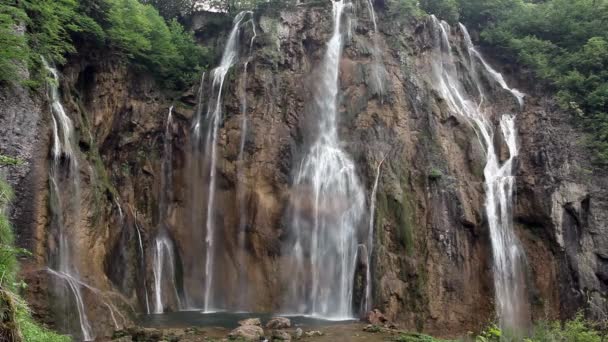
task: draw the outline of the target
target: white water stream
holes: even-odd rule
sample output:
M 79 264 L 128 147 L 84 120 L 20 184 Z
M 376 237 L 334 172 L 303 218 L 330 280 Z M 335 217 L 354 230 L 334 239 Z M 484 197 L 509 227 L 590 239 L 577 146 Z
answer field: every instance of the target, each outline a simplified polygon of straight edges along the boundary
M 90 323 L 88 319 L 81 291 L 81 287 L 78 281 L 78 271 L 72 260 L 73 247 L 70 241 L 70 237 L 76 227 L 67 227 L 67 221 L 76 225 L 80 222 L 80 204 L 81 196 L 78 160 L 75 154 L 76 146 L 74 134 L 74 127 L 61 102 L 59 90 L 59 73 L 42 57 L 43 65 L 52 78 L 48 85 L 53 124 L 53 161 L 50 168 L 50 175 L 51 209 L 58 247 L 51 259 L 52 272 L 65 275 L 62 279 L 67 282 L 69 291 L 73 296 L 79 319 L 82 337 L 84 341 L 92 341 L 94 337 Z M 68 310 L 68 302 L 64 302 L 63 307 Z M 59 297 L 65 297 L 66 293 L 58 293 Z
M 473 126 L 486 153 L 486 165 L 484 170 L 486 194 L 485 205 L 492 244 L 496 303 L 496 311 L 502 328 L 506 331 L 517 331 L 525 319 L 525 298 L 523 273 L 522 268 L 525 257 L 513 229 L 512 218 L 512 207 L 514 183 L 514 161 L 518 154 L 517 135 L 514 116 L 506 114 L 499 117 L 499 127 L 495 127 L 491 119 L 490 102 L 482 103 L 488 99 L 474 74 L 470 76 L 477 85 L 480 99 L 476 101 L 473 97 L 466 93 L 462 79 L 458 72 L 450 40 L 451 29 L 447 23 L 441 22 L 433 16 L 432 23 L 437 35 L 433 68 L 435 80 L 435 86 L 452 111 L 468 120 Z M 469 65 L 473 68 L 477 67 L 472 55 L 476 56 L 484 70 L 504 89 L 510 92 L 517 100 L 523 106 L 523 94 L 508 87 L 502 76 L 488 65 L 474 48 L 465 27 L 461 25 L 461 31 L 470 54 Z M 502 163 L 494 144 L 494 137 L 499 128 L 509 153 L 508 159 Z M 470 70 L 471 74 L 478 71 Z
M 170 237 L 168 231 L 168 215 L 170 208 L 169 202 L 173 192 L 173 180 L 172 164 L 173 160 L 172 125 L 173 107 L 170 107 L 167 117 L 164 140 L 164 148 L 161 169 L 161 183 L 159 199 L 159 215 L 158 232 L 154 243 L 152 252 L 153 260 L 154 292 L 154 314 L 160 314 L 164 312 L 167 300 L 164 296 L 163 286 L 169 286 L 172 294 L 177 302 L 177 310 L 183 309 L 182 305 L 176 284 L 176 274 L 175 270 L 176 266 L 175 249 L 173 242 Z
M 332 36 L 327 46 L 327 50 L 321 65 L 314 100 L 318 115 L 318 136 L 301 163 L 294 180 L 294 188 L 306 193 L 294 200 L 295 209 L 292 225 L 295 232 L 295 244 L 293 250 L 295 258 L 295 265 L 291 297 L 296 312 L 332 319 L 344 319 L 352 317 L 352 303 L 354 275 L 358 242 L 357 237 L 365 210 L 365 199 L 364 192 L 356 172 L 355 164 L 348 155 L 342 150 L 337 128 L 338 114 L 338 81 L 339 67 L 344 41 L 344 37 L 341 29 L 345 7 L 351 5 L 349 1 L 332 1 L 334 26 Z
M 369 217 L 370 215 L 367 242 L 368 262 L 366 272 L 366 281 L 365 304 L 366 311 L 370 311 L 373 309 L 372 294 L 372 283 L 371 276 L 372 258 L 374 247 L 374 236 L 375 214 L 377 191 L 381 173 L 381 169 L 385 159 L 383 158 L 378 165 L 370 199 L 370 202 Z
M 208 124 L 208 128 L 205 143 L 205 154 L 209 159 L 209 183 L 207 201 L 206 220 L 205 224 L 206 234 L 205 240 L 206 244 L 204 302 L 204 312 L 210 312 L 216 310 L 213 296 L 215 256 L 215 223 L 213 217 L 215 209 L 217 146 L 217 139 L 220 126 L 223 120 L 223 98 L 224 84 L 226 76 L 230 70 L 238 60 L 239 52 L 239 37 L 243 21 L 247 15 L 253 16 L 252 12 L 246 11 L 240 13 L 235 17 L 231 31 L 226 44 L 220 65 L 212 71 L 212 79 L 211 94 L 206 117 Z

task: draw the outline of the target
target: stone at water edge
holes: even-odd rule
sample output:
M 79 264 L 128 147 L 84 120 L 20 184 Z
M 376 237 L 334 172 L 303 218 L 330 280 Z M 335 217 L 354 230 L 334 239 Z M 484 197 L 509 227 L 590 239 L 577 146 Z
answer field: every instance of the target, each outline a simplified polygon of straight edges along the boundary
M 287 332 L 283 330 L 274 330 L 272 333 L 272 340 L 275 341 L 291 341 L 292 339 L 291 335 Z
M 386 318 L 382 312 L 377 309 L 373 309 L 375 310 L 370 311 L 366 314 L 365 321 L 375 326 L 380 326 L 389 329 L 395 329 L 397 328 L 395 324 L 391 322 Z
M 323 332 L 319 331 L 310 331 L 303 333 L 308 337 L 316 337 L 323 336 L 324 334 Z
M 274 317 L 266 324 L 266 328 L 269 329 L 284 329 L 289 328 L 291 327 L 291 323 L 289 319 L 288 318 L 280 317 Z
M 301 338 L 303 334 L 303 330 L 301 328 L 297 328 L 295 331 L 294 335 L 296 339 L 300 339 Z
M 244 325 L 246 326 L 241 326 L 235 329 L 228 334 L 228 338 L 235 339 L 240 338 L 246 341 L 254 341 L 259 342 L 264 335 L 264 331 L 261 327 L 253 325 Z
M 262 326 L 261 320 L 258 318 L 250 318 L 239 321 L 238 322 L 239 326 Z

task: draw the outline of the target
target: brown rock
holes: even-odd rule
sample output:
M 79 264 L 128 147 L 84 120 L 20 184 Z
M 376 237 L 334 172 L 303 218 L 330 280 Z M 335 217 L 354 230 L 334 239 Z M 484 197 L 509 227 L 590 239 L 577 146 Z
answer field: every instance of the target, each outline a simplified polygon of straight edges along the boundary
M 287 331 L 281 330 L 274 330 L 272 333 L 272 341 L 291 341 L 292 337 L 291 336 Z
M 258 341 L 264 336 L 264 332 L 262 328 L 258 326 L 252 325 L 245 325 L 237 328 L 230 332 L 228 336 L 229 338 L 234 339 L 240 338 L 246 341 Z
M 239 321 L 238 324 L 241 326 L 262 326 L 261 321 L 259 318 L 250 318 Z
M 288 318 L 280 317 L 274 317 L 266 324 L 266 328 L 271 329 L 284 329 L 289 328 L 291 327 L 291 323 L 289 319 Z

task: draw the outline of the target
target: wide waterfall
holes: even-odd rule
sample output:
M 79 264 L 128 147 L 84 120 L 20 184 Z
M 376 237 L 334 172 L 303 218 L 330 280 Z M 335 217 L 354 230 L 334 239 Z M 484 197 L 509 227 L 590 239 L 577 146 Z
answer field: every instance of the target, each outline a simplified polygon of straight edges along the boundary
M 433 15 L 432 20 L 435 36 L 435 47 L 433 59 L 433 69 L 436 88 L 453 112 L 467 119 L 473 126 L 479 140 L 486 152 L 486 165 L 484 171 L 486 195 L 485 206 L 492 245 L 496 304 L 496 310 L 502 329 L 516 334 L 526 322 L 526 308 L 523 267 L 525 257 L 513 229 L 512 218 L 512 206 L 514 183 L 514 162 L 518 152 L 515 119 L 513 115 L 502 115 L 499 120 L 499 127 L 509 153 L 508 159 L 502 163 L 494 144 L 497 129 L 492 121 L 489 98 L 484 92 L 477 69 L 480 63 L 483 70 L 497 83 L 512 94 L 519 105 L 523 105 L 523 94 L 508 87 L 502 76 L 489 66 L 473 46 L 466 28 L 461 24 L 460 29 L 468 52 L 469 70 L 460 71 L 455 62 L 454 49 L 450 41 L 451 27 L 445 22 L 441 22 Z M 473 95 L 468 94 L 459 71 L 463 72 L 475 82 L 478 94 Z
M 293 214 L 292 228 L 295 236 L 292 252 L 295 258 L 289 303 L 296 312 L 334 319 L 352 317 L 353 283 L 359 232 L 365 211 L 365 202 L 364 191 L 356 172 L 355 164 L 342 149 L 337 129 L 338 113 L 338 81 L 339 67 L 344 41 L 341 24 L 346 6 L 350 6 L 350 2 L 343 0 L 332 2 L 334 25 L 332 37 L 327 45 L 327 50 L 320 67 L 319 78 L 314 97 L 314 107 L 318 116 L 318 136 L 299 166 L 294 178 L 293 187 L 297 193 L 292 200 Z
M 82 339 L 91 342 L 94 338 L 84 303 L 77 268 L 72 259 L 73 249 L 70 239 L 80 220 L 80 206 L 81 196 L 79 171 L 73 123 L 67 114 L 61 102 L 59 90 L 59 74 L 57 70 L 49 65 L 46 60 L 42 59 L 44 67 L 53 79 L 48 84 L 53 126 L 53 144 L 52 153 L 53 157 L 49 177 L 50 185 L 52 221 L 52 238 L 55 249 L 51 250 L 50 261 L 50 274 L 55 276 L 60 282 L 56 287 L 61 314 L 65 319 L 66 329 L 69 330 L 69 312 L 72 304 L 68 299 L 68 291 L 73 297 L 75 306 L 77 310 Z
M 159 314 L 164 312 L 167 299 L 165 295 L 169 293 L 174 300 L 178 310 L 182 309 L 182 301 L 176 285 L 176 265 L 175 248 L 168 231 L 168 216 L 170 209 L 169 202 L 173 192 L 172 171 L 173 154 L 172 135 L 172 123 L 173 107 L 170 107 L 168 114 L 165 128 L 164 147 L 163 156 L 161 166 L 161 179 L 159 199 L 159 213 L 158 232 L 152 249 L 153 263 L 154 289 L 154 313 Z M 163 288 L 170 288 L 169 292 L 162 292 Z

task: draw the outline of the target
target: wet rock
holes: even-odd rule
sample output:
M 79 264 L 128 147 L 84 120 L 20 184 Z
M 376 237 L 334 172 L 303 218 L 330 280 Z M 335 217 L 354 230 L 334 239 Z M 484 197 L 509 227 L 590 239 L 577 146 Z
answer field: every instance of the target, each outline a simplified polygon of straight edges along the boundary
M 271 329 L 284 329 L 289 328 L 291 327 L 291 323 L 289 319 L 288 318 L 280 317 L 274 317 L 266 324 L 266 328 Z
M 281 330 L 274 330 L 272 333 L 272 341 L 291 341 L 292 337 L 291 336 L 287 331 Z
M 303 330 L 301 328 L 297 328 L 294 333 L 294 335 L 295 339 L 299 339 L 301 338 L 303 334 Z
M 382 328 L 376 325 L 370 324 L 363 328 L 363 331 L 371 333 L 377 333 L 381 331 L 382 329 Z
M 264 331 L 261 327 L 253 325 L 245 325 L 237 328 L 230 332 L 227 336 L 231 339 L 242 339 L 246 341 L 260 341 L 264 335 Z
M 260 326 L 261 328 L 261 320 L 258 318 L 249 318 L 240 321 L 237 323 L 241 326 Z
M 396 325 L 387 319 L 385 315 L 377 309 L 375 309 L 367 313 L 365 320 L 373 326 L 377 326 L 382 327 L 389 329 L 396 329 Z
M 305 336 L 310 337 L 319 337 L 324 335 L 324 333 L 320 331 L 310 331 L 308 332 L 304 332 Z

